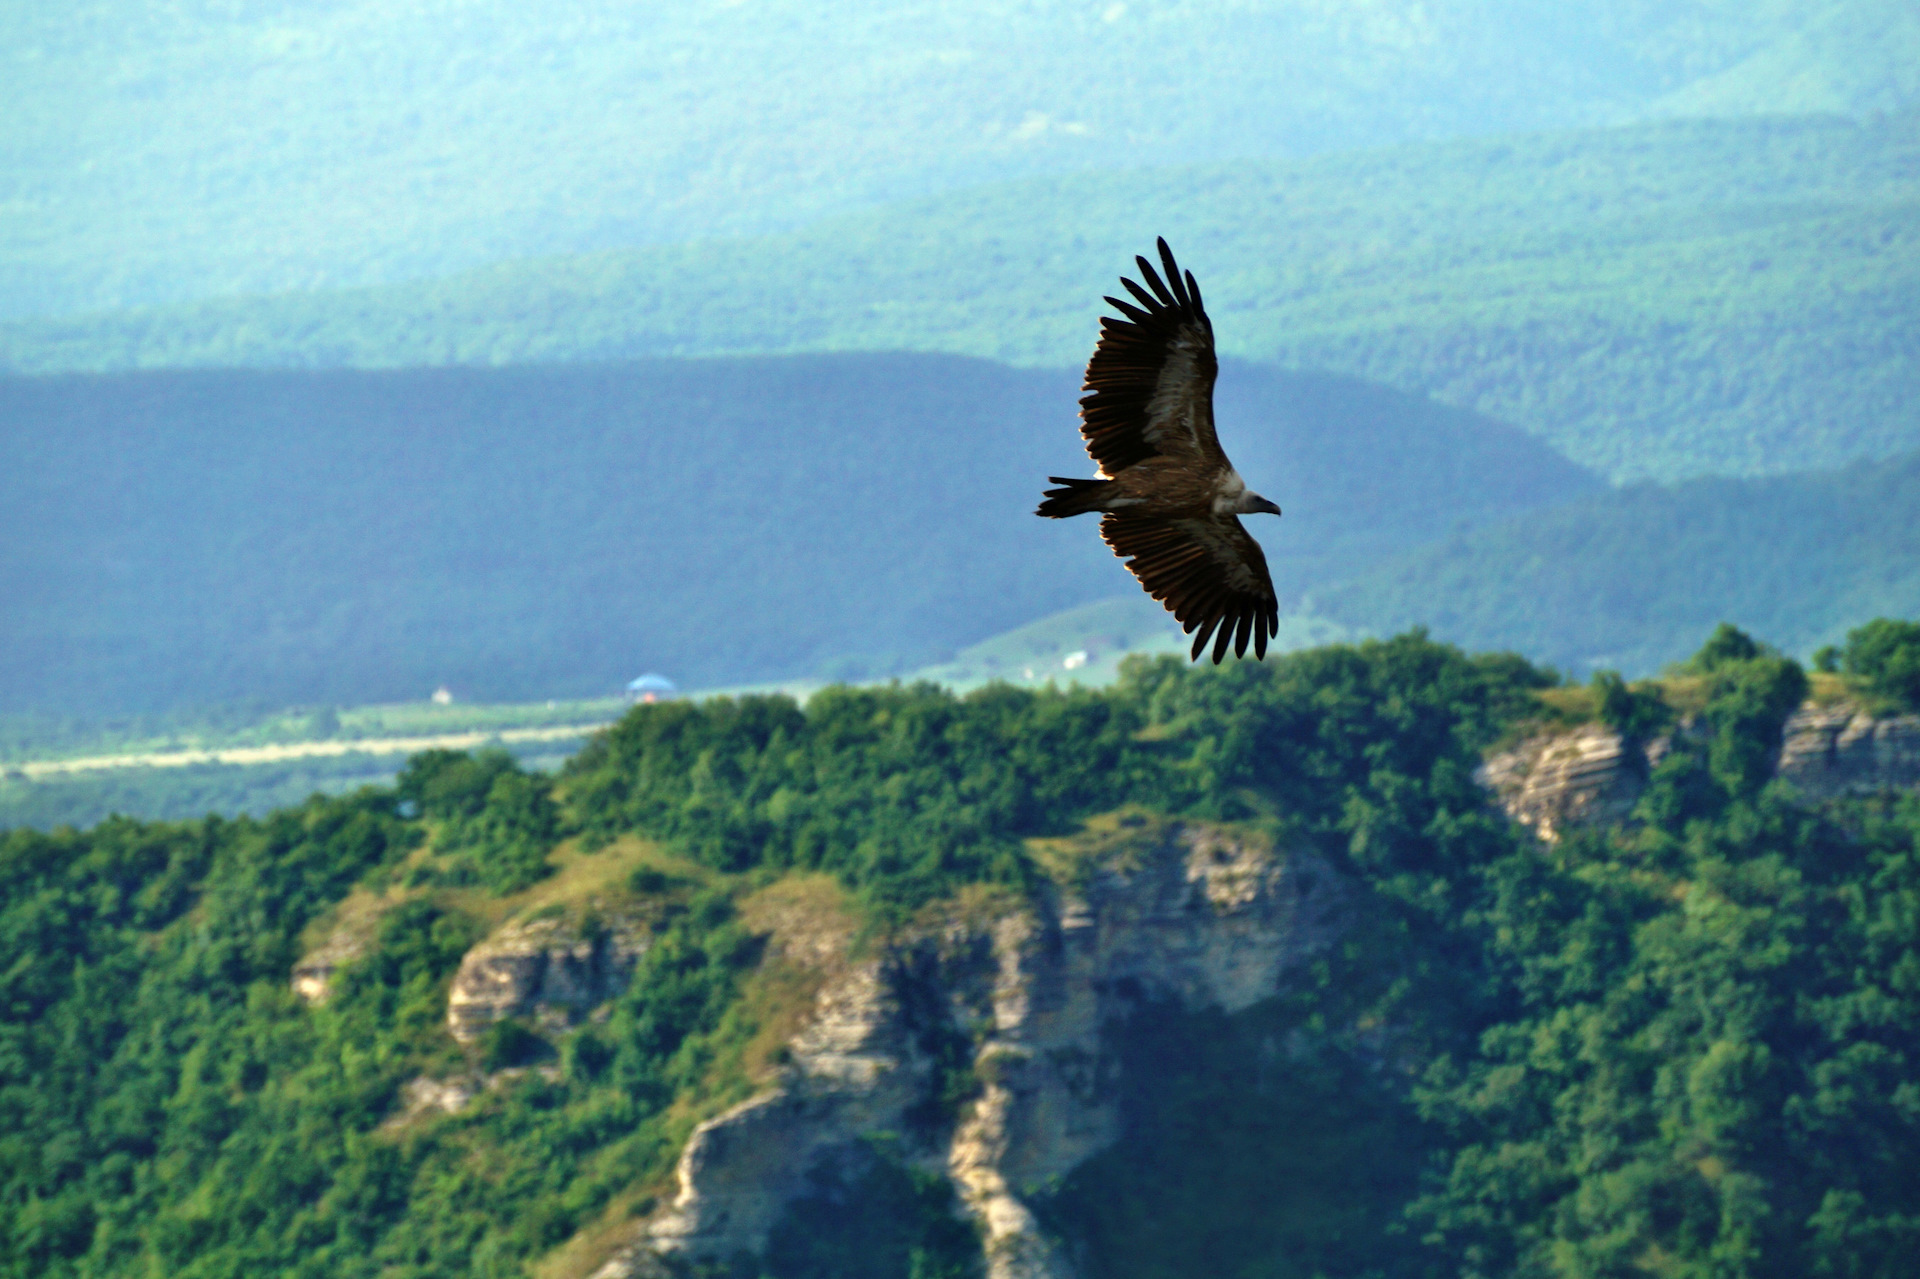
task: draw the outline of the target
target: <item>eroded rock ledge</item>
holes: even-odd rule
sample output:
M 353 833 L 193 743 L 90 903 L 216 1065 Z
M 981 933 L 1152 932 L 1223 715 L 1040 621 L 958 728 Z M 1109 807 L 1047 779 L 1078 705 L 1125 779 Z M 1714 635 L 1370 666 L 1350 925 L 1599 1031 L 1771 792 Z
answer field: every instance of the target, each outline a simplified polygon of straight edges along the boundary
M 1797 712 L 1786 724 L 1778 767 L 1780 775 L 1791 780 L 1802 793 L 1818 799 L 1920 786 L 1920 716 L 1906 715 L 1877 718 L 1846 702 L 1822 707 L 1808 705 Z
M 1592 724 L 1564 731 L 1539 735 L 1489 757 L 1477 775 L 1506 814 L 1545 840 L 1556 840 L 1569 826 L 1625 820 L 1645 789 L 1648 774 L 1674 743 L 1672 734 L 1637 747 L 1604 725 Z M 1874 717 L 1852 702 L 1826 705 L 1806 704 L 1786 721 L 1776 762 L 1776 774 L 1809 800 L 1820 800 L 1920 786 L 1920 715 Z M 1683 724 L 1679 734 L 1697 731 Z
M 462 1045 L 474 1042 L 490 1024 L 509 1017 L 532 1016 L 537 1020 L 563 1023 L 574 1020 L 622 991 L 651 936 L 644 927 L 629 920 L 594 926 L 565 916 L 518 921 L 499 930 L 465 955 L 450 989 L 447 1014 L 448 1030 Z
M 820 991 L 811 1019 L 790 1044 L 790 1062 L 774 1087 L 698 1127 L 678 1163 L 678 1195 L 596 1274 L 598 1279 L 675 1274 L 699 1263 L 740 1261 L 761 1253 L 782 1212 L 809 1189 L 809 1177 L 879 1130 L 906 1134 L 913 1160 L 950 1178 L 962 1206 L 980 1225 L 991 1279 L 1066 1279 L 1073 1271 L 1064 1249 L 1041 1228 L 1025 1200 L 1035 1189 L 1068 1172 L 1119 1136 L 1114 1061 L 1103 1045 L 1101 1028 L 1149 998 L 1237 1012 L 1275 993 L 1284 974 L 1330 943 L 1340 930 L 1346 893 L 1332 868 L 1310 852 L 1276 849 L 1254 831 L 1201 823 L 1115 816 L 1077 841 L 1056 841 L 1064 887 L 1029 903 L 1006 898 L 960 904 L 875 956 L 844 963 Z M 928 1113 L 939 1083 L 939 1044 L 964 1034 L 980 1089 L 955 1117 Z

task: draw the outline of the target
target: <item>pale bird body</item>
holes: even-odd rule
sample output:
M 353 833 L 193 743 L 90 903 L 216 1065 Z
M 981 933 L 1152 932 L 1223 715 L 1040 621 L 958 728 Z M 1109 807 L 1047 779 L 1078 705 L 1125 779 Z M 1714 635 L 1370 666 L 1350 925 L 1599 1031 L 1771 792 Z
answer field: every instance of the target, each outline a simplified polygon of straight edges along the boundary
M 1163 238 L 1157 243 L 1166 274 L 1164 281 L 1144 257 L 1136 259 L 1148 285 L 1121 280 L 1138 305 L 1108 297 L 1125 318 L 1102 317 L 1102 335 L 1086 371 L 1081 432 L 1101 478 L 1091 480 L 1056 477 L 1037 513 L 1054 519 L 1101 511 L 1101 536 L 1154 598 L 1161 601 L 1195 638 L 1191 654 L 1197 659 L 1211 638 L 1215 663 L 1229 648 L 1243 656 L 1250 640 L 1260 657 L 1277 629 L 1277 601 L 1261 549 L 1237 519 L 1243 514 L 1281 514 L 1279 507 L 1251 490 L 1220 449 L 1213 421 L 1212 391 L 1218 368 L 1211 327 L 1193 274 L 1180 272 Z

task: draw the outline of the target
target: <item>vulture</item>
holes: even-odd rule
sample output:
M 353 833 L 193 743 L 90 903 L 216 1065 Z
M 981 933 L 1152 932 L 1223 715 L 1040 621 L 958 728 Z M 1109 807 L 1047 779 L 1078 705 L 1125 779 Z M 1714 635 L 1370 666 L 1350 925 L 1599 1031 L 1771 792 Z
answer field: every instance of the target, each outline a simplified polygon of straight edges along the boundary
M 1100 473 L 1097 479 L 1053 477 L 1036 514 L 1054 519 L 1101 511 L 1101 536 L 1148 593 L 1173 613 L 1185 632 L 1195 635 L 1190 657 L 1197 661 L 1211 638 L 1216 665 L 1230 647 L 1243 657 L 1250 639 L 1259 658 L 1277 631 L 1277 601 L 1263 553 L 1237 517 L 1258 512 L 1280 516 L 1281 508 L 1249 489 L 1227 458 L 1216 437 L 1211 398 L 1218 369 L 1211 326 L 1192 272 L 1181 273 L 1164 238 L 1157 241 L 1165 279 L 1144 256 L 1136 258 L 1147 287 L 1123 277 L 1121 282 L 1137 305 L 1110 296 L 1104 299 L 1125 318 L 1102 316 L 1100 339 L 1086 369 L 1081 406 L 1081 436 Z

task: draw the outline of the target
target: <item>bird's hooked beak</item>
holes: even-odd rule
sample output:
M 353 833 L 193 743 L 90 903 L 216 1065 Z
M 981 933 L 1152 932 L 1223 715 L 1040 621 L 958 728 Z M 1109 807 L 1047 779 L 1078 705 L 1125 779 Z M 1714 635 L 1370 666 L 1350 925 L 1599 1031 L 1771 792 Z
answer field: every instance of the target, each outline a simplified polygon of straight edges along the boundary
M 1277 504 L 1257 495 L 1249 495 L 1246 501 L 1245 508 L 1246 513 L 1265 513 L 1280 517 L 1283 511 Z

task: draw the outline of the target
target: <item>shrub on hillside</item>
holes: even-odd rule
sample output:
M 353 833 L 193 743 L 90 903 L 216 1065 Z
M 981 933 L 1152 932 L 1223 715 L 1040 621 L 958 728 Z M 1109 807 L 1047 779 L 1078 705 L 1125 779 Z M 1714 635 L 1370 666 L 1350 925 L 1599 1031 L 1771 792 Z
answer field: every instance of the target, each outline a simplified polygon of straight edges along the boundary
M 1879 618 L 1849 633 L 1841 658 L 1843 669 L 1860 680 L 1868 691 L 1894 701 L 1905 709 L 1920 710 L 1920 623 Z

